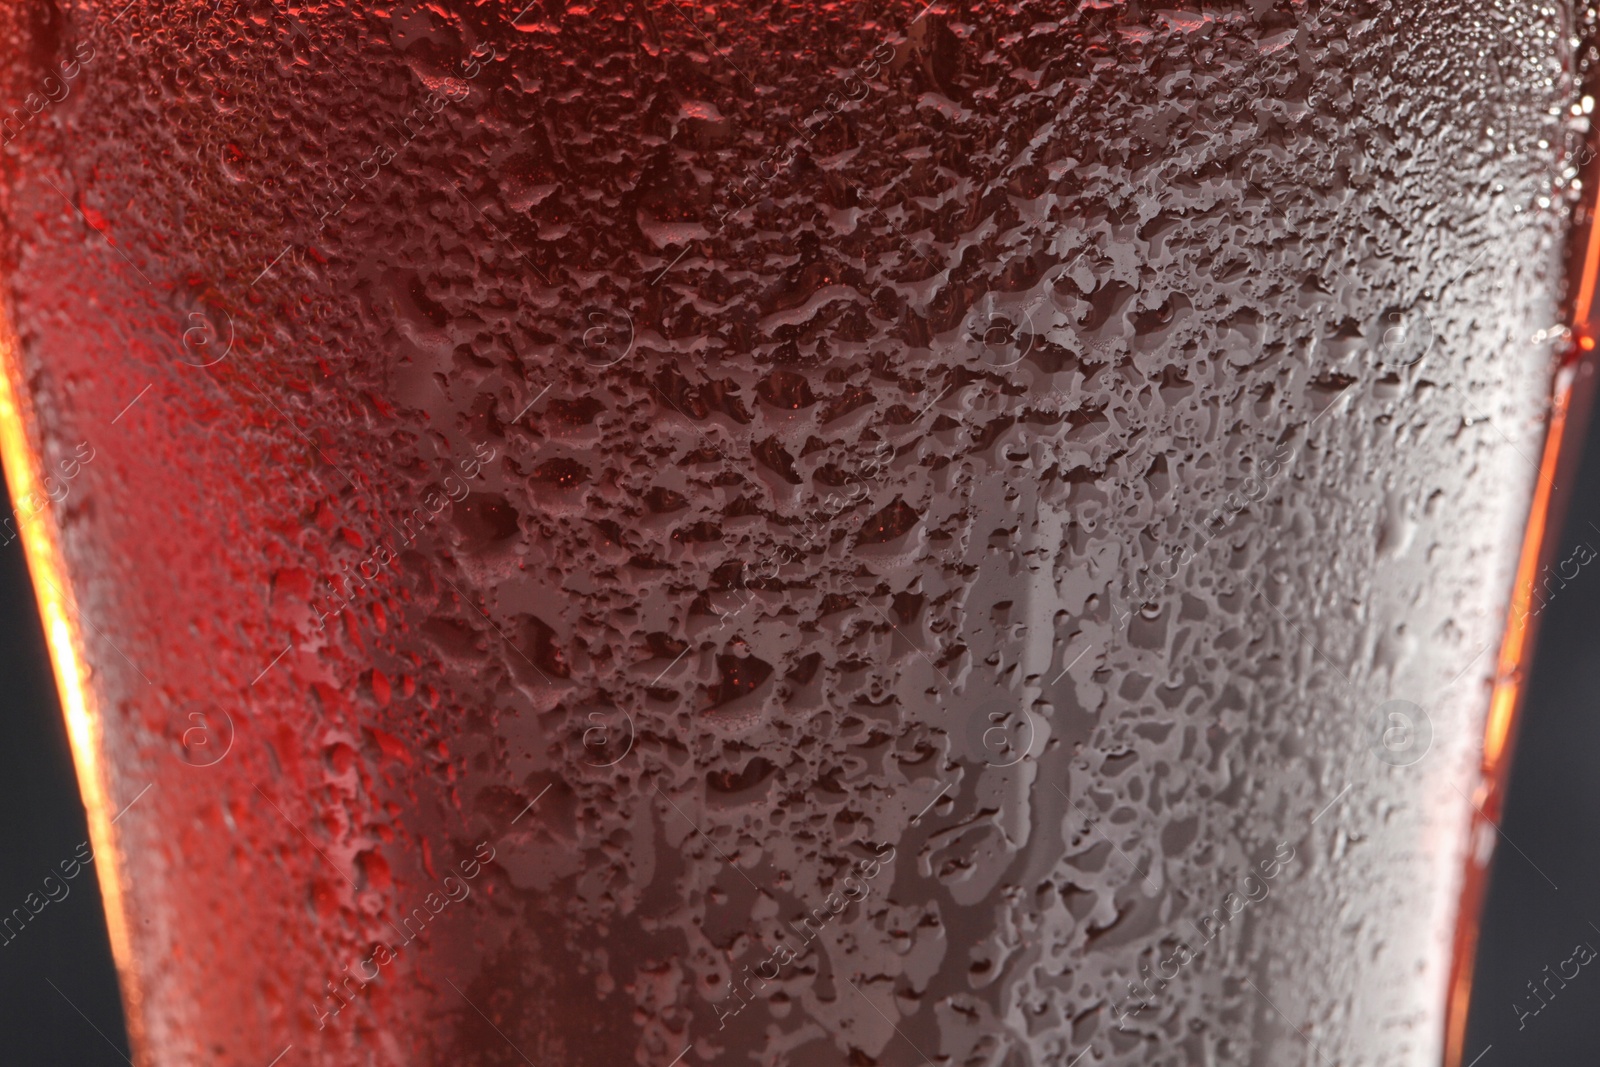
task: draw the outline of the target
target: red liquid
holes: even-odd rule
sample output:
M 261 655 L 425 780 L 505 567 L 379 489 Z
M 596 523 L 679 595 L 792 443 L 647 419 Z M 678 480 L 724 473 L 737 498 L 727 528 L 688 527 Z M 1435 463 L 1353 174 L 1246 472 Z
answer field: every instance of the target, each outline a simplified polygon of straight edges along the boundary
M 18 501 L 91 444 L 61 501 L 23 519 L 68 714 L 133 1035 L 142 1062 L 701 1064 L 725 1057 L 789 1064 L 1290 1062 L 1292 1056 L 1437 1058 L 1465 820 L 1450 785 L 1470 782 L 1484 703 L 1461 668 L 1497 633 L 1537 470 L 1513 439 L 1543 411 L 1546 350 L 1512 346 L 1554 320 L 1563 141 L 1549 110 L 1571 90 L 1565 32 L 1522 11 L 1495 73 L 1459 64 L 1483 111 L 1454 126 L 1406 74 L 1475 49 L 1456 20 L 1418 19 L 1411 32 L 1344 13 L 1179 14 L 1107 8 L 701 8 L 646 6 L 254 8 L 4 14 L 21 56 L 0 89 L 24 105 L 5 182 L 12 323 L 3 445 Z M 1437 749 L 1414 767 L 1375 753 L 1368 716 L 1391 700 L 1429 701 Z M 1444 174 L 1417 161 L 1435 141 L 1476 162 Z

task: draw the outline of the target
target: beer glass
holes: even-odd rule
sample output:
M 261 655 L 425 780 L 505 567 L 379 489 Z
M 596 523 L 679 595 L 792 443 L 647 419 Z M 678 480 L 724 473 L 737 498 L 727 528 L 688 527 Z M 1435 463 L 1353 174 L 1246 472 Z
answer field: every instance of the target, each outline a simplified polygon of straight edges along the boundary
M 1588 119 L 1575 17 L 1562 6 L 1255 4 L 1187 11 L 1107 4 L 413 3 L 133 2 L 123 6 L 5 4 L 4 343 L 3 448 L 69 724 L 133 1042 L 141 1065 L 700 1064 L 1437 1064 L 1463 887 L 1487 837 L 1472 828 L 1485 720 L 1561 353 L 1563 257 Z

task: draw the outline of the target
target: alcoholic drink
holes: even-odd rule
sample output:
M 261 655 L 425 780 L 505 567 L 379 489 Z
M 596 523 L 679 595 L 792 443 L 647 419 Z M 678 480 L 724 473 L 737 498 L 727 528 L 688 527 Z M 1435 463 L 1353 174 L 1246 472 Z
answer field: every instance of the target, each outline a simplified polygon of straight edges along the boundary
M 6 259 L 10 298 L 4 447 L 66 706 L 134 1042 L 143 1064 L 808 1064 L 1438 1062 L 1482 729 L 1557 356 L 1562 252 L 1583 131 L 1572 30 L 1558 11 L 1254 7 L 1193 13 L 1065 4 L 713 7 L 667 4 L 139 5 L 109 10 L 8 5 Z

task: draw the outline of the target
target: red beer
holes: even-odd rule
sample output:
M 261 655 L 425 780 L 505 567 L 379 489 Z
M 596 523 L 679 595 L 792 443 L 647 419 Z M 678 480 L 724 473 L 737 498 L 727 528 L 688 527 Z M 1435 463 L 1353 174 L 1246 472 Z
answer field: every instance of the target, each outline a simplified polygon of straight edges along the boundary
M 1490 679 L 1529 505 L 1559 335 L 1561 244 L 1577 194 L 1569 163 L 1585 132 L 1570 30 L 1552 15 L 1262 5 L 1181 13 L 1130 5 L 375 4 L 284 6 L 259 3 L 7 8 L 5 250 L 9 304 L 2 442 L 68 717 L 135 1048 L 145 1064 L 777 1064 L 1437 1062 Z

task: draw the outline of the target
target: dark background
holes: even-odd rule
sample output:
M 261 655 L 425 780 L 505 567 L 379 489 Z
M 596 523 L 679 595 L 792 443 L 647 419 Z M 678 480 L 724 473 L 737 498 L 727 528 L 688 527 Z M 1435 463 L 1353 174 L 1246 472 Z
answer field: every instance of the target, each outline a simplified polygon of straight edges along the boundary
M 1537 644 L 1513 756 L 1512 771 L 1481 932 L 1464 1066 L 1481 1054 L 1478 1066 L 1593 1064 L 1600 1047 L 1600 780 L 1600 558 L 1598 554 L 1562 586 L 1554 585 L 1538 618 Z M 1553 544 L 1551 574 L 1562 559 L 1580 562 L 1600 546 L 1600 419 L 1591 418 L 1576 477 L 1569 489 L 1566 518 Z M 1583 966 L 1573 951 L 1581 942 L 1598 955 Z M 1529 990 L 1535 982 L 1543 1003 Z
M 19 537 L 0 548 L 0 679 L 4 713 L 0 713 L 0 919 L 19 909 L 30 919 L 9 942 L 0 933 L 0 1062 L 21 1067 L 126 1067 L 128 1049 L 95 870 L 92 863 L 66 884 L 70 892 L 32 914 L 26 902 L 30 893 L 45 901 L 44 878 L 56 874 L 51 890 L 60 897 L 61 862 L 72 859 L 87 839 L 86 824 L 42 630 Z M 13 535 L 0 525 L 0 540 Z
M 1600 1045 L 1600 955 L 1565 984 L 1551 979 L 1542 1008 L 1527 986 L 1555 974 L 1581 941 L 1600 953 L 1600 649 L 1600 559 L 1600 554 L 1549 598 L 1539 617 L 1540 632 L 1515 749 L 1512 776 L 1483 923 L 1463 1067 L 1591 1065 Z M 0 919 L 24 903 L 88 839 L 84 815 L 20 538 L 0 547 L 0 670 L 7 706 L 0 727 Z M 109 1067 L 127 1062 L 128 1046 L 93 867 L 73 879 L 66 899 L 48 904 L 9 942 L 0 943 L 0 1060 L 7 1064 Z M 1592 420 L 1552 560 L 1568 559 L 1580 543 L 1600 551 L 1600 420 Z

